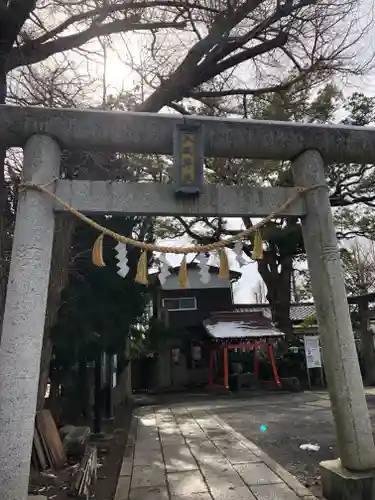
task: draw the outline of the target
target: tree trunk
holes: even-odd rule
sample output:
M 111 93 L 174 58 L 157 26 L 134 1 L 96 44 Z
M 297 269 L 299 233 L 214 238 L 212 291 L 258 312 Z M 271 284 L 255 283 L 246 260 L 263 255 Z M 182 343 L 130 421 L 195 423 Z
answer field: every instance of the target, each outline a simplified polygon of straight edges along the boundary
M 80 416 L 82 416 L 84 420 L 91 418 L 91 413 L 89 410 L 88 399 L 89 401 L 88 377 L 87 367 L 87 363 L 86 359 L 80 359 L 78 365 L 78 389 L 80 409 Z
M 267 287 L 267 299 L 270 303 L 272 314 L 272 319 L 276 326 L 288 336 L 293 333 L 293 326 L 290 317 L 291 285 L 291 279 L 293 268 L 293 256 L 287 256 L 279 259 L 271 252 L 264 252 L 264 258 L 258 262 L 258 270 Z
M 132 395 L 132 388 L 131 367 L 130 346 L 130 341 L 129 334 L 126 339 L 125 350 L 125 360 L 126 364 L 125 369 L 125 392 L 126 400 L 128 400 Z
M 113 378 L 113 355 L 110 353 L 105 353 L 107 359 L 106 366 L 107 370 L 106 376 L 107 382 L 104 389 L 104 405 L 105 415 L 107 419 L 113 418 L 113 390 L 112 386 Z
M 368 315 L 369 311 L 368 304 L 368 300 L 365 298 L 359 302 L 360 331 L 361 341 L 361 356 L 365 373 L 364 380 L 365 385 L 375 385 L 375 357 L 372 332 L 369 329 L 369 324 Z
M 59 393 L 60 379 L 60 373 L 57 371 L 51 373 L 50 382 L 50 396 L 48 402 L 48 407 L 52 414 L 57 425 L 59 426 L 61 422 L 61 405 L 59 405 L 60 401 Z
M 45 401 L 45 396 L 48 380 L 49 379 L 50 363 L 52 355 L 52 342 L 49 335 L 44 334 L 43 341 L 41 359 L 39 381 L 38 387 L 37 406 L 37 410 L 43 409 Z
M 70 251 L 71 243 L 76 225 L 76 219 L 70 214 L 61 213 L 56 218 L 55 231 L 50 275 L 49 290 L 44 336 L 41 360 L 38 394 L 37 408 L 42 410 L 44 403 L 44 396 L 49 374 L 49 369 L 51 360 L 53 345 L 51 338 L 51 331 L 58 318 L 58 314 L 61 298 L 61 294 L 68 282 L 69 273 Z
M 123 364 L 124 367 L 121 371 L 118 378 L 118 382 L 115 389 L 113 393 L 114 406 L 116 407 L 127 403 L 129 398 L 132 396 L 131 364 L 130 355 L 130 340 L 128 335 L 125 340 L 125 346 L 124 350 L 123 355 L 119 356 L 120 368 Z
M 100 351 L 95 359 L 94 376 L 94 414 L 93 429 L 95 434 L 99 434 L 101 432 L 102 424 L 102 393 L 101 388 L 102 380 L 101 376 L 102 370 L 102 357 Z

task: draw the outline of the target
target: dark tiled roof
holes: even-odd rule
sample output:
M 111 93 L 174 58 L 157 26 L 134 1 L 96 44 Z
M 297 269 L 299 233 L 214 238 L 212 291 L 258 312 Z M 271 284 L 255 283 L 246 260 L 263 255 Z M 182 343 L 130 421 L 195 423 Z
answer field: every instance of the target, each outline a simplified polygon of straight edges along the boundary
M 302 304 L 291 304 L 290 309 L 290 319 L 293 321 L 303 321 L 308 318 L 315 313 L 315 308 L 314 304 Z M 271 308 L 267 305 L 234 305 L 234 311 L 239 312 L 262 312 L 265 317 L 271 319 Z
M 290 319 L 293 321 L 302 321 L 308 318 L 314 314 L 315 314 L 315 306 L 311 304 L 312 305 L 307 305 L 300 304 L 302 305 L 291 305 L 290 312 Z

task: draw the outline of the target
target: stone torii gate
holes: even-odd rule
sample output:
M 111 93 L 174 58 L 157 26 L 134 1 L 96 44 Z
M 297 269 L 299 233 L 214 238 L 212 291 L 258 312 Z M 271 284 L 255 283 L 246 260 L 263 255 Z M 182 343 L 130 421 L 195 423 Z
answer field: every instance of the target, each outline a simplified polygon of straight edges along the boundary
M 97 181 L 72 181 L 59 178 L 61 149 L 101 150 L 134 153 L 172 154 L 175 125 L 203 126 L 205 156 L 213 157 L 256 158 L 291 161 L 295 185 L 310 189 L 283 214 L 301 217 L 322 344 L 327 380 L 334 418 L 341 464 L 354 474 L 375 469 L 375 450 L 370 421 L 352 332 L 344 282 L 325 178 L 325 162 L 373 162 L 375 157 L 375 129 L 357 127 L 308 125 L 282 122 L 222 119 L 153 114 L 16 107 L 0 105 L 0 143 L 24 148 L 23 180 L 38 184 L 45 184 L 57 179 L 52 186 L 56 194 L 82 212 L 94 215 L 100 214 L 242 216 L 264 217 L 275 210 L 295 192 L 295 188 L 272 188 L 205 186 L 201 195 L 193 199 L 177 199 L 172 185 L 144 184 Z M 42 344 L 54 229 L 54 212 L 62 209 L 48 196 L 33 189 L 20 194 L 17 215 L 0 350 L 0 499 L 5 500 L 26 500 Z

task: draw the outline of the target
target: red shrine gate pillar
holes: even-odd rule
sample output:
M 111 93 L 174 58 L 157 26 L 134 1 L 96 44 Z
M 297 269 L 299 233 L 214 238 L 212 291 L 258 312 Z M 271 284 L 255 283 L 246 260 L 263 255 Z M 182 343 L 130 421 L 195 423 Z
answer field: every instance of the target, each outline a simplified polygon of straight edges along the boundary
M 273 375 L 275 382 L 278 387 L 281 387 L 281 385 L 277 370 L 276 360 L 272 344 L 268 343 L 268 350 L 269 358 L 271 362 L 272 369 Z
M 254 377 L 259 381 L 259 361 L 256 355 L 256 349 L 262 346 L 267 348 L 267 352 L 271 363 L 273 380 L 269 381 L 264 381 L 264 383 L 274 384 L 278 387 L 281 387 L 281 383 L 278 374 L 276 360 L 272 344 L 271 343 L 264 341 L 253 343 L 252 342 L 229 345 L 226 345 L 220 349 L 212 346 L 210 347 L 209 360 L 209 376 L 208 387 L 211 388 L 215 387 L 214 380 L 214 357 L 215 353 L 222 349 L 223 355 L 223 365 L 224 381 L 222 386 L 215 386 L 225 390 L 229 390 L 229 350 L 236 349 L 243 349 L 248 350 L 253 349 L 254 371 Z

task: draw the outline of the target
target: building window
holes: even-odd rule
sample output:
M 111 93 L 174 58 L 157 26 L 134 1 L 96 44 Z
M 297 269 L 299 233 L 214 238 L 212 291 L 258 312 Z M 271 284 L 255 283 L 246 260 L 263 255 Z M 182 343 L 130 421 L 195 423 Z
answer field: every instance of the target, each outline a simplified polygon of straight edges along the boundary
M 185 297 L 183 298 L 173 298 L 163 299 L 163 307 L 167 309 L 169 311 L 192 310 L 196 310 L 197 308 L 197 302 L 195 297 Z

